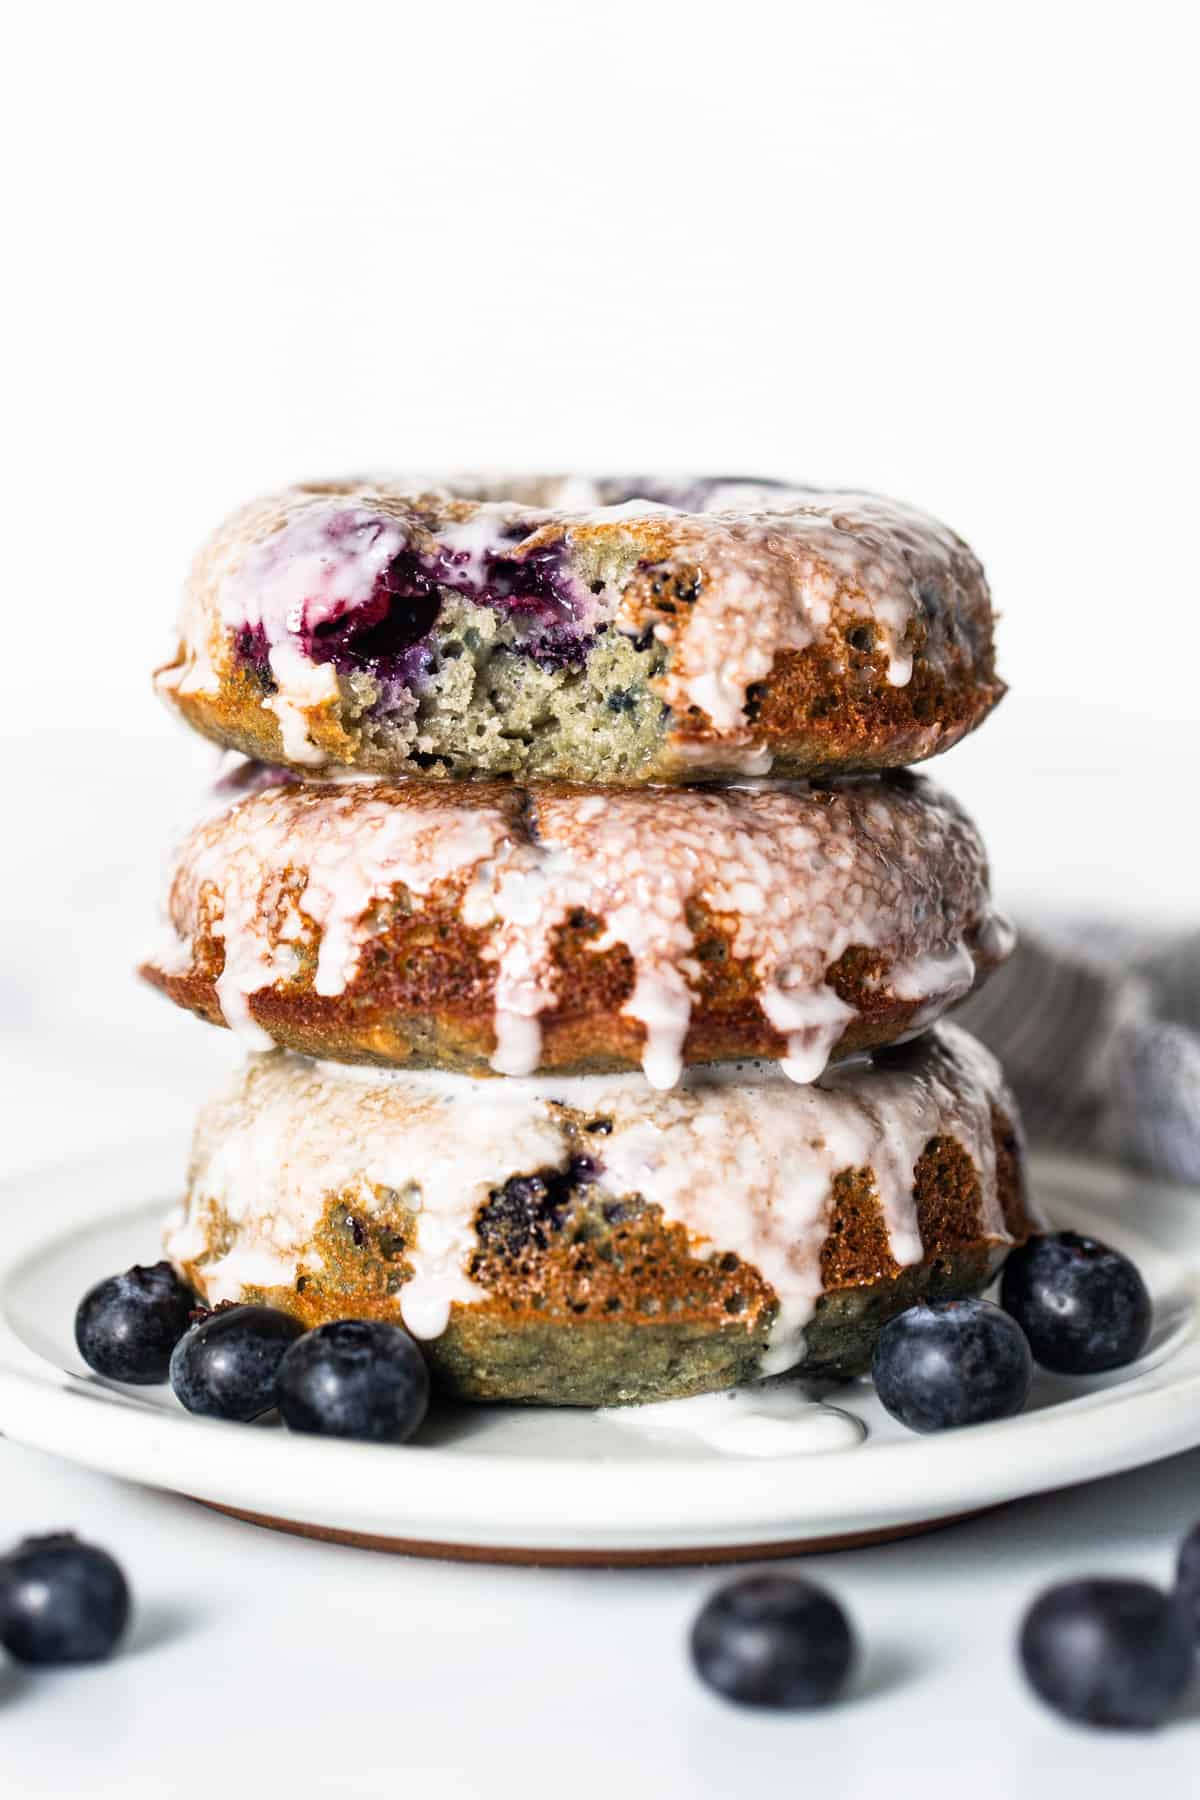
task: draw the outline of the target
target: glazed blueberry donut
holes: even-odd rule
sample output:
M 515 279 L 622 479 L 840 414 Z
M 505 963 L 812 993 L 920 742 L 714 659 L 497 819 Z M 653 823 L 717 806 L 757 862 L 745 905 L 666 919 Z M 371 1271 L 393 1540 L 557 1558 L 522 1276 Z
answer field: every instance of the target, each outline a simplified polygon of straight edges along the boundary
M 510 776 L 630 785 L 766 773 L 797 776 L 906 766 L 947 748 L 980 722 L 1005 690 L 995 673 L 989 592 L 979 563 L 963 541 L 927 515 L 880 497 L 723 478 L 671 485 L 646 479 L 589 481 L 552 478 L 487 482 L 359 481 L 298 486 L 244 507 L 201 550 L 188 580 L 177 656 L 156 676 L 160 693 L 201 733 L 254 757 L 307 770 L 332 765 L 390 774 Z
M 424 782 L 357 775 L 316 783 L 256 764 L 241 765 L 173 860 L 167 905 L 169 932 L 142 972 L 181 1006 L 242 1031 L 255 1049 L 275 1044 L 320 1058 L 512 1075 L 642 1067 L 654 1086 L 671 1087 L 687 1063 L 778 1057 L 796 1082 L 818 1077 L 828 1060 L 915 1034 L 966 993 L 1008 952 L 1011 934 L 990 903 L 986 857 L 976 829 L 955 802 L 921 777 L 908 774 L 656 790 Z
M 207 1303 L 262 1301 L 315 1324 L 344 1316 L 401 1321 L 421 1344 L 442 1387 L 468 1399 L 595 1405 L 682 1397 L 789 1370 L 847 1376 L 866 1368 L 877 1329 L 920 1296 L 956 1297 L 981 1290 L 1033 1227 L 1023 1184 L 1021 1143 L 1011 1098 L 989 1053 L 952 1026 L 796 1087 L 771 1064 L 693 1070 L 674 1094 L 657 1093 L 634 1074 L 484 1083 L 450 1073 L 355 1070 L 278 1053 L 251 1057 L 198 1119 L 186 1195 L 167 1227 L 167 1254 Z

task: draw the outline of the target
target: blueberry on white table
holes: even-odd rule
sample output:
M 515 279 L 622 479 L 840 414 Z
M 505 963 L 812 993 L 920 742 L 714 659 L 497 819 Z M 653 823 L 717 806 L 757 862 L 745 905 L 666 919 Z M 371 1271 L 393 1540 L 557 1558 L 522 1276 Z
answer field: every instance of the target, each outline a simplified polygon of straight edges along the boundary
M 425 1361 L 412 1338 L 401 1327 L 381 1321 L 343 1320 L 327 1323 L 301 1337 L 288 1349 L 280 1365 L 277 1383 L 278 1407 L 285 1423 L 291 1430 L 375 1442 L 404 1442 L 415 1432 L 425 1417 L 429 1396 L 429 1376 Z
M 189 1317 L 197 1301 L 166 1260 L 150 1266 L 136 1265 L 93 1286 L 78 1306 L 75 1321 L 75 1340 L 83 1358 L 94 1371 L 116 1381 L 144 1385 L 166 1382 L 172 1349 L 188 1328 Z
M 1135 1360 L 1146 1347 L 1152 1324 L 1152 1301 L 1138 1269 L 1125 1255 L 1103 1243 L 1070 1230 L 1035 1237 L 1009 1255 L 1001 1286 L 1001 1305 L 1023 1328 L 1036 1361 L 1051 1371 L 1072 1375 L 1086 1375 L 1122 1367 Z
M 1030 1348 L 1020 1327 L 1000 1308 L 979 1298 L 918 1303 L 892 1319 L 878 1335 L 871 1370 L 877 1395 L 887 1411 L 912 1430 L 928 1433 L 1014 1416 L 1024 1408 L 1033 1375 Z
M 190 1412 L 244 1423 L 275 1408 L 277 1371 L 286 1351 L 304 1333 L 304 1325 L 287 1313 L 260 1305 L 247 1304 L 216 1311 L 190 1329 L 176 1346 L 170 1361 L 170 1381 L 175 1395 Z
M 14 1659 L 30 1665 L 51 1666 L 92 1662 L 108 1657 L 121 1637 L 130 1616 L 129 1588 L 118 1564 L 107 1552 L 68 1533 L 26 1539 L 0 1560 L 0 1642 Z
M 1142 1729 L 1154 1728 L 1166 1720 L 1192 1680 L 1195 1664 L 1195 1645 L 1189 1621 L 1177 1599 L 1150 1584 L 1137 1580 L 1087 1579 L 1063 1583 L 1047 1589 L 1029 1610 L 1020 1632 L 1019 1653 L 1026 1676 L 1040 1698 L 1070 1720 L 1093 1725 Z
M 843 1690 L 857 1654 L 853 1631 L 841 1606 L 826 1590 L 809 1581 L 778 1575 L 741 1579 L 722 1588 L 705 1604 L 694 1624 L 690 1639 L 692 1659 L 701 1679 L 725 1698 L 747 1706 L 777 1709 L 815 1708 L 829 1703 Z

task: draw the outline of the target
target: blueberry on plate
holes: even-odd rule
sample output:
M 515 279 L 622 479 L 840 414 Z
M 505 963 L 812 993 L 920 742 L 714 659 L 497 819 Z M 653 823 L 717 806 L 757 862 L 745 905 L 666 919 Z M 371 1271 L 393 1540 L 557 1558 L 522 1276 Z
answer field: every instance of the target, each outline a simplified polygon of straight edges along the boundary
M 1148 1583 L 1134 1580 L 1084 1579 L 1052 1586 L 1035 1601 L 1021 1626 L 1019 1656 L 1029 1682 L 1042 1700 L 1070 1720 L 1094 1725 L 1147 1729 L 1162 1724 L 1191 1682 L 1195 1663 L 1195 1645 L 1185 1613 L 1176 1599 Z
M 1197 1642 L 1200 1643 L 1200 1522 L 1198 1522 L 1185 1537 L 1179 1549 L 1176 1572 L 1176 1595 L 1190 1620 Z
M 191 1412 L 244 1423 L 274 1408 L 276 1401 L 276 1377 L 285 1351 L 303 1334 L 304 1326 L 289 1314 L 262 1305 L 247 1304 L 216 1311 L 190 1329 L 176 1346 L 170 1361 L 170 1384 L 181 1403 Z
M 1002 1309 L 984 1300 L 970 1298 L 919 1303 L 893 1318 L 880 1332 L 874 1350 L 871 1373 L 878 1396 L 885 1409 L 911 1430 L 928 1433 L 1009 1417 L 1022 1411 L 1033 1375 L 1029 1346 L 1019 1326 Z
M 1062 1231 L 1032 1238 L 1008 1257 L 1001 1285 L 1001 1304 L 1026 1333 L 1035 1361 L 1048 1369 L 1062 1374 L 1085 1375 L 1121 1367 L 1135 1360 L 1145 1348 L 1152 1325 L 1152 1303 L 1144 1281 L 1134 1264 L 1119 1251 L 1074 1231 Z
M 402 1442 L 412 1436 L 425 1417 L 430 1392 L 427 1365 L 412 1338 L 401 1327 L 381 1321 L 340 1320 L 320 1326 L 295 1342 L 287 1351 L 279 1367 L 277 1382 L 278 1407 L 285 1423 L 291 1430 L 377 1442 Z
M 690 1642 L 693 1663 L 702 1680 L 725 1698 L 747 1706 L 780 1709 L 813 1708 L 829 1703 L 842 1691 L 857 1655 L 854 1634 L 842 1607 L 826 1590 L 809 1581 L 779 1575 L 741 1579 L 718 1590 L 701 1610 L 694 1623 Z
M 46 1666 L 92 1662 L 108 1657 L 126 1628 L 130 1610 L 130 1592 L 120 1567 L 108 1553 L 67 1533 L 26 1539 L 0 1560 L 0 1642 L 13 1658 L 26 1664 Z
M 167 1261 L 148 1266 L 136 1265 L 93 1286 L 80 1303 L 75 1316 L 75 1339 L 82 1358 L 95 1372 L 118 1381 L 146 1385 L 167 1381 L 171 1352 L 188 1327 L 195 1299 Z

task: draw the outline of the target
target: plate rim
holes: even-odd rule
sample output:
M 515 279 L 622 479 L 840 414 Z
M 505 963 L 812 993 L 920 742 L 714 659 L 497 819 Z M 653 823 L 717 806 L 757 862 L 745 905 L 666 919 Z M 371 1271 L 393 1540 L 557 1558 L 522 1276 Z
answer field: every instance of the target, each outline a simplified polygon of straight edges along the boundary
M 633 1463 L 603 1455 L 498 1454 L 485 1448 L 410 1444 L 390 1463 L 381 1447 L 314 1439 L 198 1418 L 139 1400 L 138 1391 L 60 1369 L 25 1342 L 8 1318 L 8 1299 L 22 1272 L 79 1228 L 95 1230 L 151 1208 L 150 1200 L 120 1207 L 110 1196 L 115 1184 L 140 1192 L 169 1191 L 183 1158 L 174 1137 L 73 1158 L 0 1181 L 0 1432 L 16 1441 L 135 1483 L 290 1522 L 491 1550 L 634 1551 L 819 1539 L 956 1515 L 1146 1464 L 1200 1444 L 1200 1192 L 1085 1158 L 1041 1155 L 1034 1159 L 1034 1178 L 1051 1186 L 1087 1180 L 1107 1191 L 1136 1181 L 1172 1204 L 1196 1208 L 1196 1226 L 1180 1269 L 1192 1302 L 1185 1329 L 1171 1336 L 1136 1374 L 1059 1404 L 973 1430 L 795 1458 L 646 1459 Z M 1106 1430 L 1095 1430 L 1096 1411 L 1105 1412 Z M 870 1456 L 870 1481 L 863 1480 L 864 1454 Z

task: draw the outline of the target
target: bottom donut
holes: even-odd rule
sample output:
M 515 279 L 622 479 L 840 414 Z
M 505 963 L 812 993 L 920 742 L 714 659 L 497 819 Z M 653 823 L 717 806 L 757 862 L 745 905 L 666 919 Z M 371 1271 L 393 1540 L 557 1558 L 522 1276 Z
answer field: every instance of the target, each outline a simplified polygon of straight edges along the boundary
M 341 1316 L 399 1320 L 419 1340 L 441 1389 L 470 1400 L 600 1406 L 690 1396 L 790 1370 L 808 1376 L 850 1376 L 865 1370 L 880 1326 L 919 1297 L 975 1294 L 1033 1228 L 1015 1107 L 992 1056 L 961 1030 L 946 1025 L 913 1043 L 835 1068 L 809 1088 L 790 1083 L 772 1063 L 692 1068 L 678 1090 L 658 1093 L 636 1075 L 484 1080 L 431 1072 L 386 1072 L 312 1062 L 280 1051 L 251 1057 L 199 1116 L 185 1198 L 167 1225 L 167 1254 L 207 1304 L 255 1299 L 287 1310 L 312 1325 Z

